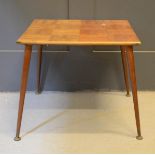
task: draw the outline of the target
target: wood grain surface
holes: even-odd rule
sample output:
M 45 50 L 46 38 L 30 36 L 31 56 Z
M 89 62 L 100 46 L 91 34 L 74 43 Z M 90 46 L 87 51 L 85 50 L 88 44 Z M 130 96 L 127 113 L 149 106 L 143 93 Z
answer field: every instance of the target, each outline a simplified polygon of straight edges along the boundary
M 24 44 L 36 44 L 43 45 L 47 44 L 52 45 L 136 45 L 141 44 L 141 43 L 136 34 L 127 20 L 47 20 L 35 19 L 32 23 L 28 28 L 17 41 L 17 43 Z

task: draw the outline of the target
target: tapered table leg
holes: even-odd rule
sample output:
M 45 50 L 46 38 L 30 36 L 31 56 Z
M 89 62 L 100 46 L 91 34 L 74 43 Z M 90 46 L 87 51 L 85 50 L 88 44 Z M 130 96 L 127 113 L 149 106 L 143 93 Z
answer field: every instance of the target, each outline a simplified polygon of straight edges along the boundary
M 17 141 L 21 140 L 20 136 L 20 132 L 22 117 L 24 105 L 25 95 L 27 85 L 28 75 L 30 62 L 32 50 L 32 46 L 30 45 L 25 45 L 24 61 L 23 65 L 22 76 L 21 81 L 20 96 L 19 103 L 18 118 L 17 123 L 16 138 L 15 136 L 14 140 Z
M 127 49 L 128 60 L 130 73 L 130 76 L 132 88 L 133 100 L 134 104 L 135 116 L 136 120 L 137 132 L 138 136 L 136 137 L 138 140 L 142 140 L 144 138 L 141 135 L 140 121 L 139 110 L 138 102 L 137 89 L 136 75 L 135 70 L 135 66 L 134 57 L 133 48 L 132 46 L 128 46 Z
M 125 84 L 127 93 L 126 96 L 129 97 L 130 96 L 129 89 L 129 85 L 128 72 L 127 56 L 126 50 L 125 46 L 121 46 L 121 54 L 123 67 L 124 75 Z
M 42 57 L 42 51 L 43 47 L 41 44 L 38 48 L 38 56 L 37 69 L 37 81 L 36 94 L 39 94 L 41 92 L 40 87 L 41 71 Z

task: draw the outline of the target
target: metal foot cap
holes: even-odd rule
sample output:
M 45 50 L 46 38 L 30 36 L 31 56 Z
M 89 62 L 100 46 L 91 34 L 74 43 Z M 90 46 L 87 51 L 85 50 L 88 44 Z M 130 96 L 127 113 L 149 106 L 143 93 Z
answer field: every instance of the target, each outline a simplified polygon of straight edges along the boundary
M 143 137 L 141 136 L 137 136 L 136 139 L 139 140 L 143 140 Z
M 37 95 L 41 94 L 41 91 L 35 91 L 36 96 Z
M 16 137 L 15 136 L 14 141 L 20 141 L 21 139 L 21 137 Z
M 126 94 L 126 97 L 130 97 L 131 95 L 130 94 Z

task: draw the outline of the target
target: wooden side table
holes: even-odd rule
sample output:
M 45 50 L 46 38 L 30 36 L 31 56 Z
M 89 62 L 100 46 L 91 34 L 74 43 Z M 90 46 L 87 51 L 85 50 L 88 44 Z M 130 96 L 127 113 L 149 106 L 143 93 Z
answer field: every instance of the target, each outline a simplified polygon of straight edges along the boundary
M 87 46 L 91 45 L 118 46 L 121 48 L 122 61 L 124 72 L 124 76 L 127 94 L 128 97 L 129 95 L 128 68 L 130 72 L 130 79 L 131 81 L 133 98 L 135 114 L 137 130 L 138 137 L 137 135 L 136 139 L 141 140 L 144 138 L 141 136 L 140 121 L 138 104 L 137 89 L 135 67 L 133 48 L 134 45 L 140 45 L 141 43 L 127 20 L 47 20 L 35 19 L 32 23 L 22 36 L 18 39 L 17 43 L 25 45 L 25 50 L 22 75 L 21 82 L 20 96 L 18 116 L 16 136 L 14 140 L 17 141 L 21 140 L 20 136 L 20 132 L 23 110 L 26 90 L 28 77 L 29 68 L 32 50 L 32 45 L 38 45 L 38 64 L 37 73 L 38 77 L 37 82 L 37 92 L 41 91 L 40 90 L 40 77 L 41 69 L 42 53 L 42 49 L 44 45 L 80 45 Z

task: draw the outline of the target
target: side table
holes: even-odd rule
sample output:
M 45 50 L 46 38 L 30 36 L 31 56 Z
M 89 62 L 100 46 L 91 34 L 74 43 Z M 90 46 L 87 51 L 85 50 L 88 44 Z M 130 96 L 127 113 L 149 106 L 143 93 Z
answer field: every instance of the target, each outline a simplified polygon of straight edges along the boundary
M 24 105 L 25 95 L 27 84 L 29 68 L 32 50 L 32 45 L 38 45 L 38 56 L 37 79 L 37 91 L 39 94 L 40 88 L 40 77 L 41 71 L 42 53 L 42 49 L 44 45 L 65 45 L 70 46 L 74 45 L 79 46 L 99 45 L 106 46 L 119 46 L 121 50 L 122 62 L 123 66 L 125 83 L 127 94 L 129 97 L 129 88 L 128 69 L 130 73 L 130 77 L 132 88 L 133 99 L 135 114 L 137 130 L 137 139 L 142 141 L 143 137 L 141 135 L 140 122 L 138 102 L 137 89 L 135 69 L 134 55 L 133 50 L 133 46 L 142 44 L 141 43 L 136 34 L 127 20 L 53 20 L 35 19 L 29 27 L 17 41 L 17 43 L 25 45 L 25 50 L 23 66 L 21 84 L 19 106 L 16 136 L 14 140 L 17 141 L 21 140 L 20 133 L 21 124 Z

